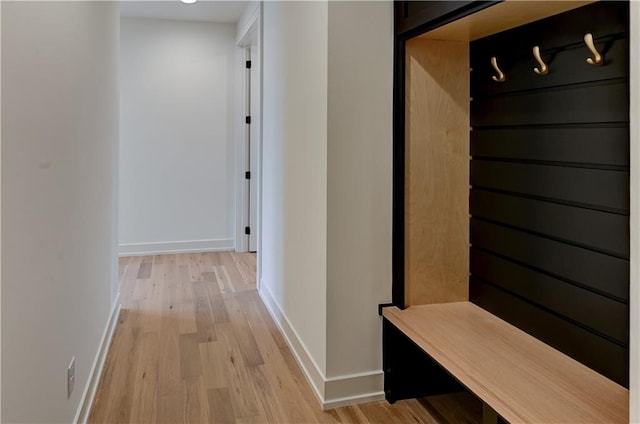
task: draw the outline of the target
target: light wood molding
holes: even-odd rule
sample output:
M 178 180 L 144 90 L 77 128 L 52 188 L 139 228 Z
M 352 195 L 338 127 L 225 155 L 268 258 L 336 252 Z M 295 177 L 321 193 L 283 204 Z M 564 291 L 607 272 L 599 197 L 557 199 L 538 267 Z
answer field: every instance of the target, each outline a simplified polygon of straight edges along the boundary
M 469 302 L 458 302 L 449 304 L 415 306 L 402 310 L 395 307 L 384 308 L 384 316 L 453 376 L 510 423 L 628 423 L 629 391 L 569 357 Z
M 405 252 L 405 303 L 410 305 L 468 300 L 469 213 L 468 208 L 469 178 L 469 92 L 468 43 L 419 39 L 407 41 L 406 75 Z
M 593 1 L 538 1 L 516 0 L 507 0 L 423 34 L 420 38 L 439 40 L 473 41 L 487 36 L 571 10 L 595 2 Z

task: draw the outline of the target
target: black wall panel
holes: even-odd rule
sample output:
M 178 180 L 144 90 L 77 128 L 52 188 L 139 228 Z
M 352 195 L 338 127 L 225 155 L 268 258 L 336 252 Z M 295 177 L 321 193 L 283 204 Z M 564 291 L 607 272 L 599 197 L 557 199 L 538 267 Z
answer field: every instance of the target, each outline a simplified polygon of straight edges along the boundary
M 542 165 L 509 161 L 493 161 L 475 159 L 471 161 L 470 170 L 471 184 L 476 187 L 505 191 L 555 200 L 562 203 L 578 204 L 597 209 L 614 210 L 623 213 L 628 212 L 629 206 L 628 172 L 563 166 Z
M 473 42 L 470 60 L 473 95 L 494 94 L 537 88 L 566 85 L 592 81 L 599 81 L 628 76 L 629 59 L 628 52 L 628 3 L 617 1 L 602 1 L 597 3 L 488 37 Z M 591 33 L 595 44 L 604 57 L 605 66 L 591 66 L 584 60 L 591 55 L 583 40 L 585 33 Z M 545 75 L 535 75 L 532 68 L 538 65 L 531 52 L 536 44 L 540 49 L 542 57 L 549 66 L 549 73 Z M 500 66 L 507 78 L 505 82 L 496 84 L 491 78 L 495 73 L 489 61 L 492 56 L 496 57 Z
M 608 166 L 627 168 L 629 163 L 629 129 L 625 123 L 618 126 L 538 126 L 520 127 L 478 128 L 474 129 L 471 139 L 471 155 L 476 158 L 497 159 L 511 159 L 519 161 L 562 162 L 604 167 Z
M 540 305 L 544 305 L 546 309 L 574 322 L 579 323 L 588 328 L 622 344 L 627 346 L 629 339 L 629 325 L 620 325 L 621 322 L 627 322 L 629 308 L 627 303 L 609 297 L 605 297 L 597 293 L 575 285 L 571 282 L 552 277 L 545 273 L 478 249 L 472 249 L 470 271 L 476 277 L 485 281 L 490 281 L 496 286 L 510 293 Z
M 476 63 L 472 63 L 471 81 L 474 86 L 474 95 L 479 96 L 491 95 L 558 86 L 616 79 L 626 77 L 629 66 L 628 58 L 624 54 L 629 48 L 628 39 L 615 36 L 609 36 L 600 42 L 596 41 L 596 45 L 601 45 L 605 53 L 606 66 L 595 67 L 588 64 L 585 59 L 589 56 L 589 52 L 582 41 L 569 47 L 544 50 L 544 45 L 539 46 L 542 58 L 549 67 L 549 74 L 532 79 L 527 74 L 532 72 L 533 68 L 539 66 L 532 53 L 533 44 L 521 47 L 525 57 L 515 57 L 507 52 L 502 53 L 494 52 L 491 56 L 496 56 L 500 69 L 506 74 L 506 81 L 497 85 L 490 77 L 496 74 L 490 62 L 490 57 L 480 56 L 476 58 Z
M 474 217 L 470 224 L 470 232 L 471 244 L 475 247 L 497 254 L 515 262 L 520 263 L 563 279 L 571 281 L 580 286 L 627 302 L 629 295 L 629 265 L 627 260 L 604 254 L 594 251 L 518 230 L 502 225 L 485 221 Z
M 384 382 L 384 390 L 386 399 L 391 403 L 401 400 L 463 391 L 464 387 L 452 377 L 436 362 L 430 357 L 418 346 L 385 318 L 383 318 L 383 369 L 385 373 Z
M 479 306 L 533 335 L 537 338 L 563 352 L 622 385 L 628 386 L 628 368 L 629 360 L 627 348 L 600 336 L 555 314 L 537 306 L 529 301 L 513 295 L 477 278 L 472 277 L 470 281 L 470 295 Z
M 628 385 L 629 298 L 629 83 L 628 2 L 600 2 L 471 43 L 471 95 L 470 232 L 470 297 L 472 301 L 623 385 Z M 591 66 L 584 60 L 591 55 L 582 39 L 586 32 L 592 33 L 597 47 L 605 55 L 603 66 Z M 536 44 L 551 71 L 546 75 L 537 75 L 532 68 L 538 65 L 531 53 Z M 491 57 L 496 57 L 507 81 L 497 82 L 490 78 L 497 73 L 490 64 Z
M 628 259 L 628 241 L 618 235 L 629 231 L 629 225 L 627 216 L 549 202 L 489 191 L 475 189 L 470 192 L 470 211 L 473 216 L 542 235 L 549 238 Z
M 474 94 L 471 104 L 471 127 L 490 126 L 499 126 L 588 123 L 625 122 L 629 120 L 629 103 L 618 101 L 628 96 L 628 79 L 615 79 L 598 82 L 567 86 L 550 90 L 536 90 L 520 92 L 516 95 L 504 95 L 481 98 Z

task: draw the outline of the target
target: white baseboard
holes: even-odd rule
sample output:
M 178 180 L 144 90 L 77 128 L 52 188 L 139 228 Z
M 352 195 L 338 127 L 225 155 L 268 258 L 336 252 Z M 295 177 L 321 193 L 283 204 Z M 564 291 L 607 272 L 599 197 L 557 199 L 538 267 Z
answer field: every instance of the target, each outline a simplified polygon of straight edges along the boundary
M 224 251 L 230 251 L 234 249 L 234 239 L 212 239 L 210 240 L 195 240 L 185 241 L 163 242 L 139 243 L 123 243 L 119 245 L 119 257 L 181 253 L 201 252 Z
M 385 398 L 383 390 L 375 393 L 363 394 L 361 395 L 342 398 L 329 400 L 323 403 L 322 408 L 325 411 L 341 407 L 384 400 Z
M 111 311 L 107 324 L 103 333 L 99 348 L 91 368 L 88 380 L 80 400 L 80 403 L 73 422 L 75 424 L 84 424 L 87 422 L 95 397 L 98 385 L 100 381 L 110 345 L 116 328 L 121 307 L 120 300 L 120 293 L 118 293 Z
M 291 325 L 289 320 L 273 297 L 265 283 L 261 282 L 259 294 L 273 319 L 283 335 L 295 358 L 312 388 L 315 395 L 321 405 L 324 403 L 324 383 L 326 379 L 320 369 L 315 362 L 297 333 Z
M 383 373 L 380 369 L 374 371 L 327 378 L 314 361 L 300 338 L 281 308 L 272 295 L 264 281 L 261 280 L 259 294 L 273 319 L 280 330 L 310 385 L 323 411 L 339 407 L 362 403 L 384 400 L 383 383 Z
M 374 371 L 328 378 L 325 382 L 325 400 L 322 406 L 324 410 L 361 403 L 383 400 L 384 398 L 383 386 L 384 382 L 384 375 L 381 369 Z

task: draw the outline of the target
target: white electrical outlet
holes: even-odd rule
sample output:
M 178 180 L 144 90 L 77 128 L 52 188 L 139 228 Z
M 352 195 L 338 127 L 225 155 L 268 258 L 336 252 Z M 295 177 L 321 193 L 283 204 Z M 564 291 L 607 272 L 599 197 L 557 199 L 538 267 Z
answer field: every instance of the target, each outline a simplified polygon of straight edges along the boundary
M 75 380 L 75 356 L 73 356 L 67 370 L 67 392 L 68 398 L 70 398 L 73 391 Z

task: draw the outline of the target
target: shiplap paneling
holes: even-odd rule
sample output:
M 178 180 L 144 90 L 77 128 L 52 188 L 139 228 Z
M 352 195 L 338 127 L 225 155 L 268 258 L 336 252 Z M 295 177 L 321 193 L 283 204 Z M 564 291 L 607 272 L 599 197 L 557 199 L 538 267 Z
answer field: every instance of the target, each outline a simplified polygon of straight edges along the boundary
M 471 43 L 471 98 L 470 233 L 470 300 L 619 383 L 628 387 L 629 294 L 629 87 L 628 2 L 601 2 Z M 598 48 L 606 57 L 603 66 L 591 66 L 584 61 L 590 54 L 581 40 L 586 32 L 592 32 Z M 532 45 L 539 45 L 550 67 L 549 75 L 538 75 L 531 69 L 537 65 L 531 53 Z M 495 72 L 488 64 L 493 55 L 508 79 L 501 84 L 490 79 Z

